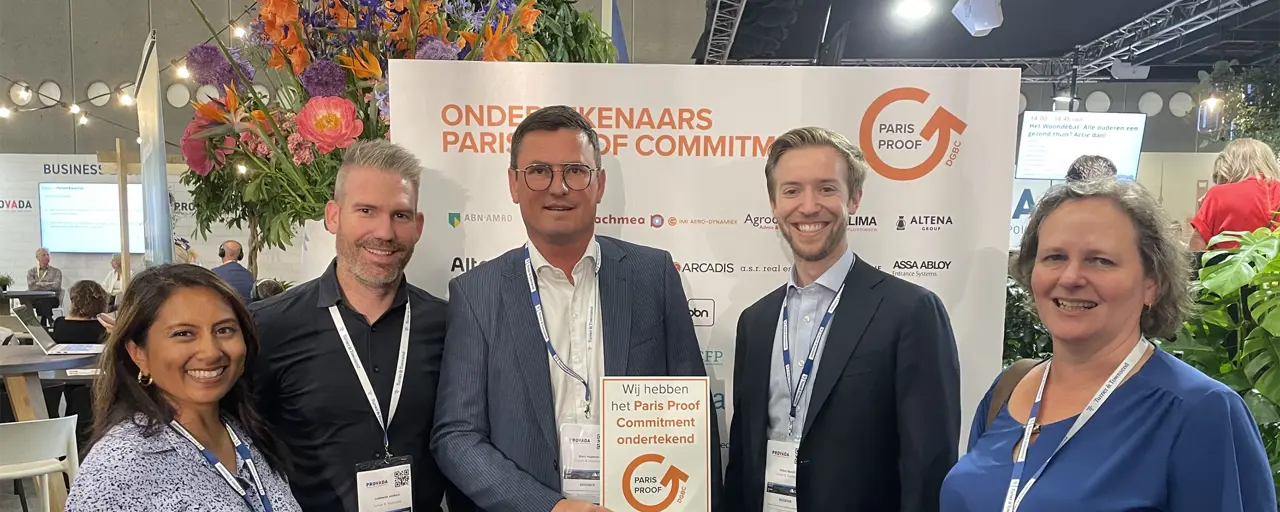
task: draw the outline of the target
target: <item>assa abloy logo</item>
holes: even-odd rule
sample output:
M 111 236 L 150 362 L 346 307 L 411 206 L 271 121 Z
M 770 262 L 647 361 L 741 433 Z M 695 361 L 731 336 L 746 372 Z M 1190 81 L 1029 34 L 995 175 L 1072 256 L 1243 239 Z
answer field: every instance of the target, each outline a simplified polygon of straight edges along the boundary
M 893 262 L 892 270 L 892 274 L 899 277 L 937 277 L 940 273 L 951 270 L 952 261 L 948 260 L 897 260 Z
M 101 174 L 102 164 L 43 164 L 43 173 L 47 175 L 97 175 Z
M 696 262 L 690 263 L 681 263 L 677 262 L 673 264 L 678 272 L 689 273 L 734 273 L 735 268 L 733 263 Z
M 695 326 L 713 326 L 715 319 L 715 303 L 713 299 L 708 299 L 694 298 L 687 301 L 690 314 L 692 321 Z

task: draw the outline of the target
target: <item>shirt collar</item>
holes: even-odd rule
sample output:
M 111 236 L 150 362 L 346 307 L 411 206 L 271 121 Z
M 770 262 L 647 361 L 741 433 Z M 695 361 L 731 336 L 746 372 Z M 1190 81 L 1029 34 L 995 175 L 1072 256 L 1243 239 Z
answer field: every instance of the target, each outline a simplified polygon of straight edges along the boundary
M 855 261 L 855 257 L 850 250 L 846 250 L 839 260 L 813 282 L 833 292 L 839 289 L 840 285 L 844 282 Z M 796 270 L 793 268 L 788 281 L 788 291 L 801 288 L 796 281 Z
M 586 251 L 575 265 L 574 269 L 584 261 L 589 261 L 593 267 L 594 272 L 598 273 L 600 269 L 600 246 L 598 241 L 593 237 L 592 242 L 588 247 Z M 539 251 L 533 243 L 530 241 L 526 244 L 529 250 L 530 262 L 534 269 L 535 273 L 540 272 L 542 269 L 551 267 L 551 265 Z
M 337 261 L 335 257 L 319 280 L 317 307 L 326 308 L 337 304 L 345 299 L 336 275 Z M 407 302 L 408 294 L 407 280 L 402 273 L 395 297 L 391 305 L 392 309 L 399 307 Z

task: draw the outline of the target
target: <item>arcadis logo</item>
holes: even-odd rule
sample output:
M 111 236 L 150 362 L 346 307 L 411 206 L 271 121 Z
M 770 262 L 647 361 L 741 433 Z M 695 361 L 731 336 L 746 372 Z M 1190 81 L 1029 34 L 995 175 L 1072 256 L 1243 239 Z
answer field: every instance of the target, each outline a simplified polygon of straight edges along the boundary
M 452 227 L 456 228 L 464 223 L 510 223 L 514 222 L 514 217 L 512 214 L 490 213 L 480 213 L 450 212 L 448 215 L 448 224 Z
M 34 209 L 32 201 L 28 199 L 4 199 L 0 198 L 0 212 L 20 212 L 33 211 Z
M 953 135 L 963 134 L 967 127 L 967 123 L 940 105 L 927 120 L 918 115 L 912 116 L 899 113 L 895 115 L 882 115 L 889 106 L 902 102 L 924 104 L 931 95 L 927 90 L 913 87 L 902 87 L 887 91 L 872 101 L 861 121 L 859 144 L 864 153 L 865 160 L 872 169 L 883 177 L 897 181 L 911 181 L 924 177 L 945 162 L 947 166 L 953 165 L 960 152 L 961 142 L 953 139 Z M 918 163 L 901 167 L 886 162 L 885 156 L 893 155 L 892 160 L 896 162 L 909 161 Z M 926 150 L 926 140 L 935 142 L 931 150 Z M 916 126 L 923 121 L 923 126 Z
M 723 273 L 727 274 L 734 273 L 735 267 L 733 263 L 705 262 L 697 262 L 685 263 L 675 262 L 674 265 L 677 271 L 683 273 Z

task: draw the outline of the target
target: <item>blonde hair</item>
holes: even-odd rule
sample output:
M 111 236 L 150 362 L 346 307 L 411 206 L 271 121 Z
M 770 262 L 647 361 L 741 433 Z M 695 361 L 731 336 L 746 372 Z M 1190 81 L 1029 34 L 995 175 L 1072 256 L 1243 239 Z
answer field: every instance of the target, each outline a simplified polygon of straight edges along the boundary
M 1255 176 L 1264 180 L 1280 180 L 1280 167 L 1277 163 L 1275 154 L 1267 144 L 1252 138 L 1239 138 L 1231 141 L 1219 154 L 1214 164 L 1213 181 L 1217 184 L 1221 184 L 1238 182 Z
M 781 157 L 790 150 L 808 147 L 823 146 L 832 148 L 841 156 L 846 166 L 846 183 L 851 198 L 859 196 L 869 168 L 864 161 L 862 151 L 840 133 L 824 128 L 811 126 L 793 129 L 778 137 L 770 147 L 765 166 L 765 171 L 770 201 L 776 200 L 776 182 L 774 178 L 774 171 Z

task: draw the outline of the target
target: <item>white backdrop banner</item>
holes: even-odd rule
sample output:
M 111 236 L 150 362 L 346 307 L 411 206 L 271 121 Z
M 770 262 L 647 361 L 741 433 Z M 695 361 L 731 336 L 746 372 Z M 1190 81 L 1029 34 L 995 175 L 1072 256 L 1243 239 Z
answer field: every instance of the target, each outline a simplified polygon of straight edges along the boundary
M 450 279 L 526 241 L 527 235 L 507 185 L 510 134 L 522 119 L 540 106 L 563 104 L 575 107 L 600 131 L 608 182 L 597 220 L 597 233 L 668 250 L 680 271 L 710 377 L 724 444 L 727 438 L 736 320 L 742 310 L 787 280 L 791 256 L 771 217 L 763 170 L 768 146 L 776 136 L 796 126 L 819 125 L 844 133 L 862 148 L 875 172 L 867 178 L 862 204 L 847 226 L 852 248 L 864 261 L 937 292 L 949 310 L 960 349 L 965 439 L 973 410 L 1000 369 L 1008 240 L 1005 230 L 1014 169 L 1019 73 L 1015 70 L 548 64 L 414 61 L 391 62 L 393 140 L 412 149 L 428 167 L 418 205 L 427 218 L 423 239 L 408 270 L 409 280 L 443 297 Z

